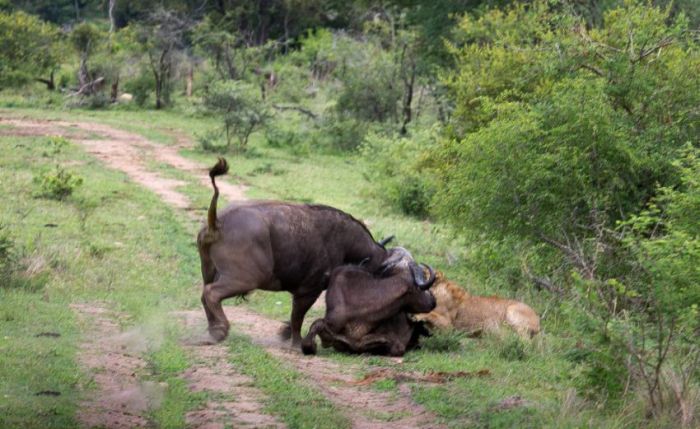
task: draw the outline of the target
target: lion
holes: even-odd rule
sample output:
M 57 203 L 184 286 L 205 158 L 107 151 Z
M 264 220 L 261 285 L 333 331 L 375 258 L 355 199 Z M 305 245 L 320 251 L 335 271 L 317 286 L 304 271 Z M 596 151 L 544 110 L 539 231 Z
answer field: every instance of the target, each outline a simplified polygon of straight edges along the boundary
M 502 325 L 508 325 L 518 333 L 521 337 L 530 338 L 540 332 L 540 322 L 539 317 L 531 307 L 519 301 L 493 296 L 487 297 L 471 295 L 461 287 L 445 278 L 444 273 L 437 271 L 436 280 L 431 290 L 437 302 L 436 308 L 431 313 L 415 315 L 416 320 L 425 322 L 431 327 L 437 329 L 453 328 L 465 331 L 471 336 L 479 336 L 482 332 L 496 330 Z

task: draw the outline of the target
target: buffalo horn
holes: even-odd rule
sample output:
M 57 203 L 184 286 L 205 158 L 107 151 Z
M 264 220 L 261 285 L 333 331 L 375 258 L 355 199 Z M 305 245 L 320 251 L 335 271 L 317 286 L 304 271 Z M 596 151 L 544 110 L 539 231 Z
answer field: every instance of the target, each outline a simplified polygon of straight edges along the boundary
M 394 235 L 390 235 L 390 236 L 384 238 L 377 243 L 382 247 L 385 247 L 385 245 L 392 241 L 395 237 Z
M 418 288 L 422 290 L 426 290 L 430 288 L 436 280 L 436 276 L 434 271 L 429 265 L 423 264 L 418 265 L 412 265 L 412 273 L 414 278 L 414 282 Z M 424 274 L 424 268 L 428 270 L 429 274 L 429 277 L 426 281 Z

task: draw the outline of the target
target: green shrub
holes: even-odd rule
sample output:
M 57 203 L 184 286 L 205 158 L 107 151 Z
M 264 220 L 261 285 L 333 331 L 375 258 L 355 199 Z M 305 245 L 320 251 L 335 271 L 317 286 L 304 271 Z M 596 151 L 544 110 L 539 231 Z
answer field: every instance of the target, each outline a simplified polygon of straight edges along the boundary
M 62 136 L 50 136 L 47 141 L 48 145 L 48 149 L 42 155 L 49 157 L 53 157 L 61 153 L 64 149 L 70 145 L 70 141 Z
M 152 73 L 151 73 L 144 69 L 134 78 L 127 81 L 124 85 L 124 90 L 127 92 L 132 94 L 134 102 L 141 107 L 145 106 L 151 95 L 155 86 L 155 82 Z
M 698 125 L 700 46 L 684 17 L 639 1 L 630 1 L 605 12 L 601 26 L 588 29 L 584 21 L 545 0 L 463 16 L 455 36 L 461 42 L 450 47 L 456 66 L 443 77 L 455 109 L 438 147 L 431 151 L 438 190 L 433 202 L 436 213 L 473 237 L 486 236 L 491 243 L 514 243 L 513 252 L 483 254 L 504 267 L 521 267 L 518 283 L 549 277 L 552 292 L 576 301 L 595 335 L 586 353 L 577 356 L 588 365 L 583 377 L 590 388 L 603 396 L 620 394 L 624 389 L 644 391 L 650 414 L 657 417 L 666 412 L 680 414 L 689 401 L 687 383 L 677 390 L 677 400 L 663 390 L 668 371 L 697 375 L 697 361 L 684 356 L 698 356 L 700 259 L 697 214 L 700 210 L 697 153 L 687 153 L 683 146 L 697 146 Z
M 206 152 L 222 153 L 226 152 L 227 147 L 225 143 L 222 138 L 222 134 L 220 130 L 216 129 L 217 130 L 208 130 L 201 134 L 196 134 L 195 137 L 201 149 Z
M 0 11 L 0 66 L 0 89 L 26 84 L 31 81 L 40 78 L 44 81 L 49 89 L 55 89 L 54 74 L 59 68 L 65 52 L 62 43 L 62 35 L 59 28 L 34 16 L 20 11 L 11 13 Z
M 362 143 L 369 126 L 366 122 L 361 121 L 351 117 L 336 114 L 332 114 L 323 120 L 319 128 L 318 137 L 316 143 L 320 148 L 337 152 L 348 152 L 357 149 Z
M 419 217 L 426 217 L 429 213 L 430 204 L 435 191 L 434 175 L 427 154 L 434 138 L 430 130 L 408 137 L 399 138 L 385 137 L 376 133 L 370 133 L 361 147 L 361 152 L 364 158 L 368 161 L 369 167 L 367 175 L 374 184 L 375 193 L 384 200 L 386 200 L 406 214 Z
M 278 148 L 287 147 L 293 147 L 302 143 L 303 137 L 299 132 L 283 127 L 272 125 L 265 127 L 264 133 L 267 143 L 272 147 Z
M 34 183 L 38 185 L 39 189 L 38 194 L 43 197 L 60 200 L 64 199 L 72 194 L 76 188 L 80 186 L 83 182 L 83 178 L 68 171 L 57 164 L 52 170 L 45 171 L 34 177 Z
M 263 127 L 272 115 L 261 98 L 258 88 L 250 84 L 240 81 L 224 81 L 212 84 L 204 97 L 204 107 L 221 118 L 223 123 L 222 127 L 227 149 L 231 146 L 233 139 L 237 140 L 237 150 L 246 151 L 249 136 L 255 131 Z

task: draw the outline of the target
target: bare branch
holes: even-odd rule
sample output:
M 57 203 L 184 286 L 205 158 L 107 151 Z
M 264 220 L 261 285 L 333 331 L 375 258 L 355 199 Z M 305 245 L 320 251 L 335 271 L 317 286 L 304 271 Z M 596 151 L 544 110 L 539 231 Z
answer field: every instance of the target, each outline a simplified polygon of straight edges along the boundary
M 675 41 L 673 37 L 670 36 L 665 38 L 660 41 L 654 46 L 650 48 L 641 51 L 638 57 L 631 62 L 635 63 L 640 62 L 646 57 L 658 51 L 664 47 L 671 45 Z
M 317 119 L 317 115 L 311 111 L 307 109 L 300 106 L 288 106 L 276 104 L 273 104 L 272 107 L 276 109 L 281 111 L 292 110 L 297 111 L 309 117 L 314 120 Z

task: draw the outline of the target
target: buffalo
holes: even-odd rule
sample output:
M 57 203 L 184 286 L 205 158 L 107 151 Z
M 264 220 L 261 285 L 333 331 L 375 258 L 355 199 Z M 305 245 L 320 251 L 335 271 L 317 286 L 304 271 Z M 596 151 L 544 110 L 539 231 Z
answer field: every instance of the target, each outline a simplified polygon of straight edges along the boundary
M 435 280 L 435 274 L 430 267 L 424 266 L 430 274 L 426 280 L 423 266 L 416 264 L 408 251 L 402 248 L 394 248 L 385 262 L 379 274 L 373 274 L 362 267 L 350 266 L 341 266 L 332 271 L 326 297 L 326 313 L 324 318 L 314 321 L 302 343 L 302 351 L 306 354 L 316 354 L 315 336 L 320 336 L 323 347 L 332 347 L 339 351 L 353 353 L 369 353 L 396 356 L 401 356 L 408 350 L 416 346 L 420 335 L 427 334 L 420 322 L 415 322 L 409 318 L 409 313 L 427 313 L 435 308 L 436 302 L 429 289 Z
M 236 296 L 242 296 L 255 289 L 290 292 L 293 296 L 291 322 L 286 334 L 291 336 L 294 346 L 301 342 L 300 332 L 304 316 L 320 294 L 328 285 L 329 273 L 338 265 L 363 263 L 363 271 L 374 272 L 381 268 L 388 256 L 384 241 L 378 243 L 364 224 L 345 212 L 328 206 L 270 201 L 250 201 L 233 203 L 217 214 L 218 189 L 215 178 L 228 172 L 228 163 L 220 157 L 216 165 L 208 171 L 214 191 L 208 212 L 207 222 L 198 235 L 197 241 L 204 286 L 201 300 L 208 320 L 209 342 L 218 342 L 227 337 L 230 325 L 222 309 L 221 300 Z

